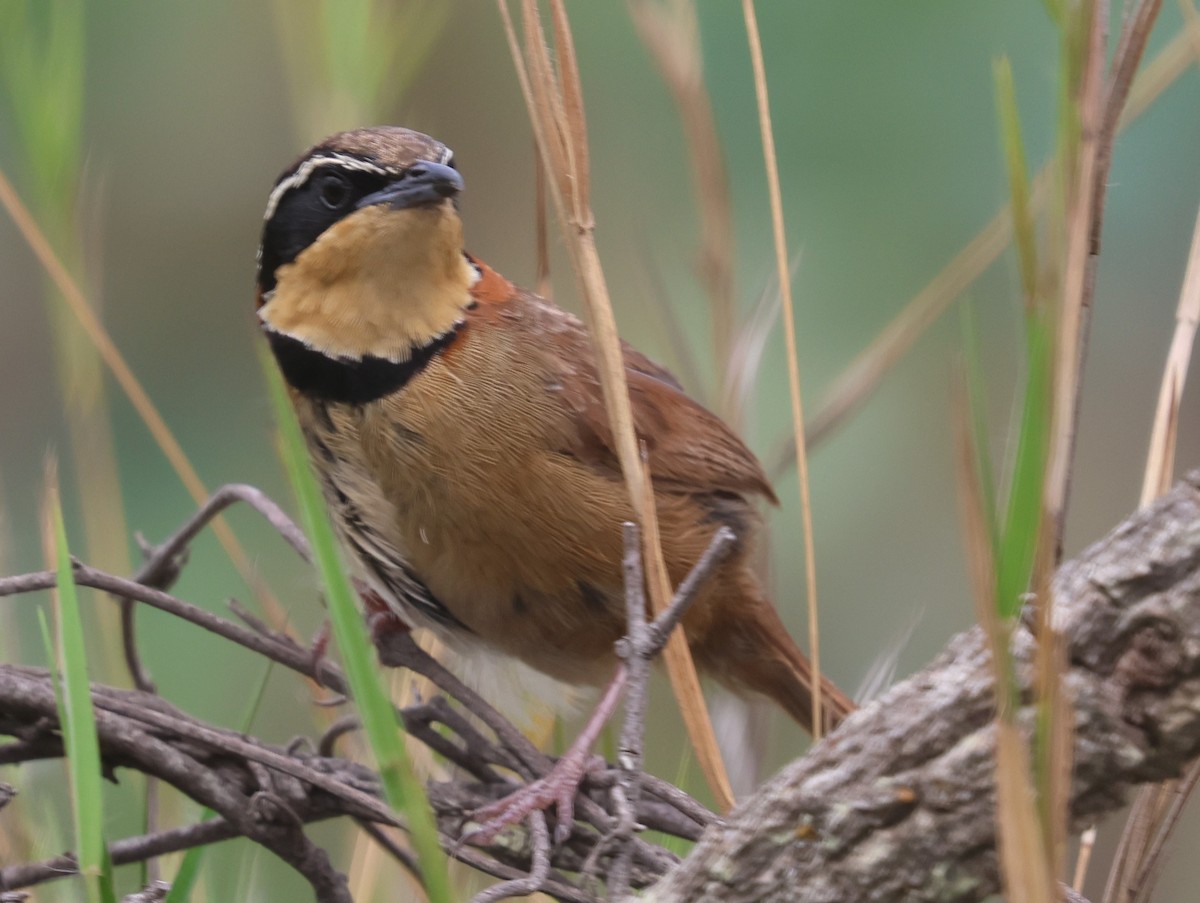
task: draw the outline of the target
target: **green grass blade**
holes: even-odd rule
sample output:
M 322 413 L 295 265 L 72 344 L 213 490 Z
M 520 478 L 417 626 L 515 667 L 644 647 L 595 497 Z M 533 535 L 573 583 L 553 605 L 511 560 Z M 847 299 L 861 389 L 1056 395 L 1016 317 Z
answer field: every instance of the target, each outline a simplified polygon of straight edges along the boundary
M 1022 401 L 1017 453 L 1008 494 L 1007 512 L 996 555 L 998 612 L 1004 619 L 1017 616 L 1033 573 L 1042 521 L 1042 490 L 1049 438 L 1053 363 L 1052 334 L 1045 299 L 1039 294 L 1036 228 L 1030 204 L 1028 173 L 1009 59 L 1002 57 L 993 64 L 998 122 L 1010 189 L 1014 242 L 1016 247 L 1025 309 L 1027 376 Z
M 200 874 L 200 870 L 207 847 L 200 846 L 189 849 L 185 855 L 172 881 L 170 889 L 163 903 L 185 903 L 190 898 Z M 203 823 L 213 817 L 213 810 L 204 807 L 198 820 Z
M 89 901 L 93 903 L 116 903 L 111 867 L 103 832 L 104 823 L 101 760 L 90 691 L 84 633 L 64 523 L 56 491 L 52 489 L 48 501 L 48 514 L 55 552 L 58 589 L 53 595 L 56 627 L 56 658 L 62 677 L 59 709 L 70 782 L 79 870 L 85 881 Z
M 190 848 L 183 858 L 171 884 L 164 903 L 184 903 L 190 898 L 200 874 L 200 867 L 208 848 L 204 846 Z M 257 714 L 273 669 L 274 662 L 268 661 L 240 723 L 239 730 L 243 733 L 249 733 Z M 203 808 L 199 817 L 200 822 L 208 821 L 214 814 L 213 809 Z
M 32 199 L 44 226 L 56 243 L 63 243 L 78 189 L 82 158 L 84 29 L 83 0 L 57 0 L 52 4 L 37 4 L 22 0 L 0 4 L 0 77 L 11 105 L 13 136 L 27 161 Z
M 302 519 L 308 533 L 326 597 L 334 639 L 341 654 L 349 684 L 378 767 L 387 800 L 392 807 L 406 817 L 413 845 L 422 869 L 426 892 L 431 903 L 451 903 L 452 899 L 446 858 L 439 844 L 436 824 L 422 785 L 411 766 L 388 694 L 373 664 L 373 653 L 357 603 L 340 562 L 335 539 L 320 491 L 309 465 L 305 444 L 282 381 L 274 365 L 264 366 L 280 431 L 283 458 L 301 509 Z
M 1049 441 L 1052 402 L 1053 352 L 1052 330 L 1047 310 L 1030 311 L 1026 318 L 1026 336 L 1028 372 L 1022 404 L 1020 430 L 997 569 L 997 604 L 1001 617 L 1012 618 L 1018 614 L 1032 576 L 1042 523 L 1042 495 Z
M 1011 65 L 1008 57 L 1001 57 L 993 63 L 999 129 L 1010 189 L 1014 242 L 1017 251 L 1023 294 L 1027 305 L 1032 303 L 1036 293 L 1038 268 L 1036 245 L 1036 231 L 1031 207 L 1029 178 L 1015 95 Z
M 986 385 L 981 359 L 979 334 L 974 305 L 968 300 L 961 305 L 960 312 L 969 422 L 973 457 L 993 560 L 998 560 L 1000 551 L 1000 538 L 993 463 L 989 449 L 987 422 Z
M 57 709 L 61 712 L 63 708 L 62 690 L 58 672 L 53 665 L 56 661 L 55 644 L 53 638 L 53 632 L 46 618 L 44 610 L 39 608 L 38 613 L 39 624 L 46 660 L 50 667 L 52 685 L 55 695 Z

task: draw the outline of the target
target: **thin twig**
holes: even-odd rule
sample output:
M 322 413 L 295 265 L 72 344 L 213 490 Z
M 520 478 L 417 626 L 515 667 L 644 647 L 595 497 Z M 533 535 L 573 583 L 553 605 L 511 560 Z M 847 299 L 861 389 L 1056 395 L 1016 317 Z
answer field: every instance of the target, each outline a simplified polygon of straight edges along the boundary
M 716 532 L 704 554 L 680 585 L 670 606 L 651 623 L 647 624 L 640 540 L 636 524 L 626 523 L 624 527 L 624 557 L 623 562 L 627 625 L 627 634 L 616 646 L 626 672 L 625 712 L 620 740 L 617 777 L 612 789 L 617 818 L 615 826 L 594 850 L 592 856 L 597 858 L 604 844 L 615 842 L 619 846 L 610 872 L 609 887 L 611 896 L 618 900 L 627 894 L 635 833 L 639 828 L 635 813 L 641 800 L 643 776 L 643 748 L 650 665 L 663 648 L 668 637 L 695 600 L 698 591 L 724 559 L 735 543 L 735 535 L 725 526 Z
M 326 757 L 333 756 L 336 751 L 336 743 L 342 736 L 361 730 L 361 720 L 357 715 L 351 714 L 338 718 L 327 728 L 318 741 L 317 748 L 318 754 Z
M 143 835 L 119 839 L 110 843 L 108 848 L 113 865 L 124 865 L 144 861 L 172 853 L 207 845 L 240 836 L 239 829 L 221 817 L 199 823 Z M 14 864 L 0 868 L 0 889 L 12 889 L 29 887 L 77 873 L 77 863 L 73 855 L 65 854 L 36 862 Z
M 1147 903 L 1158 879 L 1162 864 L 1162 857 L 1171 836 L 1178 825 L 1186 804 L 1200 781 L 1200 762 L 1195 762 L 1183 777 L 1164 786 L 1164 790 L 1170 793 L 1169 803 L 1158 823 L 1156 830 L 1140 859 L 1138 872 L 1130 887 L 1132 894 L 1130 903 Z
M 311 562 L 311 548 L 303 532 L 278 504 L 259 488 L 246 484 L 227 484 L 222 486 L 173 534 L 161 544 L 155 547 L 133 579 L 140 583 L 158 586 L 169 563 L 185 550 L 200 532 L 222 512 L 237 502 L 242 502 L 258 512 L 268 523 L 296 552 L 305 562 Z
M 278 634 L 264 635 L 238 625 L 162 591 L 78 563 L 73 574 L 77 584 L 133 599 L 181 618 L 308 676 L 340 692 L 346 692 L 348 688 L 331 662 L 324 660 L 315 666 L 308 651 Z M 0 578 L 0 597 L 49 589 L 57 585 L 57 575 L 51 570 Z
M 1106 86 L 1103 115 L 1098 142 L 1097 176 L 1093 188 L 1095 196 L 1093 200 L 1094 220 L 1092 225 L 1091 252 L 1093 256 L 1099 254 L 1109 172 L 1115 139 L 1136 73 L 1143 57 L 1148 38 L 1161 8 L 1161 0 L 1138 0 L 1136 7 L 1126 18 L 1119 36 Z
M 224 510 L 239 501 L 244 502 L 262 515 L 267 521 L 305 561 L 311 561 L 311 549 L 302 531 L 273 500 L 256 487 L 244 484 L 228 484 L 221 487 L 170 537 L 160 545 L 144 548 L 145 560 L 132 579 L 138 583 L 166 591 L 173 585 L 191 541 Z M 146 692 L 154 692 L 154 686 L 141 662 L 136 643 L 136 607 L 129 597 L 120 597 L 122 641 L 126 663 L 136 687 Z
M 102 753 L 107 759 L 115 756 L 136 760 L 142 771 L 166 781 L 227 819 L 242 833 L 276 854 L 308 880 L 319 903 L 351 903 L 344 877 L 333 868 L 326 852 L 303 835 L 302 822 L 294 818 L 264 817 L 243 788 L 231 784 L 223 774 L 205 768 L 179 746 L 142 729 L 133 719 L 105 707 L 121 694 L 110 690 L 102 694 L 94 694 L 96 726 Z M 11 666 L 0 667 L 0 692 L 4 694 L 6 716 L 51 720 L 56 719 L 57 706 L 48 673 Z M 139 694 L 147 703 L 141 718 L 155 714 L 152 707 L 165 705 L 154 697 Z M 176 731 L 185 720 L 175 716 L 170 727 Z M 354 791 L 346 785 L 341 792 Z M 192 728 L 204 728 L 192 722 Z
M 1065 248 L 1062 296 L 1056 326 L 1050 433 L 1042 501 L 1053 554 L 1044 561 L 1048 569 L 1062 559 L 1062 539 L 1070 490 L 1081 397 L 1081 375 L 1086 356 L 1095 283 L 1094 224 L 1097 180 L 1106 177 L 1099 143 L 1105 111 L 1103 107 L 1103 72 L 1107 27 L 1107 2 L 1097 2 L 1084 8 L 1090 10 L 1083 48 L 1083 69 L 1078 87 L 1079 139 L 1076 159 L 1070 161 L 1068 172 Z M 1035 574 L 1034 587 L 1041 583 Z
M 120 595 L 125 595 L 182 618 L 313 679 L 339 693 L 348 693 L 348 686 L 339 669 L 326 658 L 315 662 L 309 651 L 285 636 L 271 632 L 261 633 L 233 623 L 163 592 L 79 564 L 75 574 L 77 583 Z M 458 700 L 495 732 L 502 746 L 512 753 L 515 759 L 496 749 L 491 761 L 506 767 L 514 767 L 531 779 L 547 773 L 551 767 L 549 759 L 541 753 L 509 722 L 476 694 L 405 636 L 398 642 L 403 663 Z M 0 578 L 0 597 L 48 589 L 55 585 L 57 575 L 48 571 Z M 585 795 L 578 800 L 577 812 L 603 833 L 612 829 L 612 818 L 595 802 Z M 689 799 L 688 807 L 679 810 L 689 819 L 703 825 L 712 816 Z M 669 805 L 676 805 L 677 799 L 660 786 L 657 796 Z M 639 855 L 654 857 L 656 849 L 638 840 Z M 468 760 L 463 767 L 479 767 Z
M 528 895 L 541 891 L 549 875 L 550 865 L 550 837 L 544 812 L 535 811 L 527 818 L 532 844 L 532 866 L 528 876 L 503 882 L 486 889 L 475 896 L 471 903 L 494 903 L 499 900 Z
M 669 608 L 663 612 L 650 624 L 646 626 L 646 647 L 638 650 L 638 654 L 652 659 L 661 651 L 669 636 L 695 600 L 696 595 L 705 582 L 724 561 L 736 545 L 736 536 L 729 527 L 722 526 L 714 534 L 701 558 L 679 586 Z
M 1081 892 L 1085 883 L 1088 869 L 1095 846 L 1098 832 L 1096 826 L 1094 825 L 1081 832 L 1074 873 L 1072 878 L 1071 887 L 1074 892 Z
M 447 852 L 454 858 L 474 868 L 502 878 L 517 880 L 527 877 L 527 873 L 523 873 L 517 869 L 494 860 L 482 854 L 474 848 L 466 846 L 458 846 Z M 550 876 L 543 883 L 541 888 L 543 892 L 564 903 L 599 903 L 595 896 L 579 888 Z
M 421 648 L 409 633 L 391 634 L 383 636 L 377 644 L 382 663 L 394 667 L 405 667 L 428 679 L 440 689 L 469 708 L 518 757 L 520 770 L 525 778 L 538 777 L 551 770 L 550 759 L 541 752 L 514 726 L 476 693 Z
M 627 522 L 624 526 L 624 542 L 625 550 L 623 563 L 627 626 L 627 637 L 618 647 L 618 653 L 624 661 L 628 675 L 623 722 L 618 753 L 618 779 L 612 790 L 618 820 L 611 836 L 620 844 L 611 867 L 608 884 L 610 896 L 622 900 L 628 892 L 629 874 L 632 863 L 633 848 L 630 842 L 636 828 L 635 810 L 640 799 L 647 692 L 651 657 L 644 654 L 651 642 L 647 635 L 646 612 L 640 538 L 636 523 Z

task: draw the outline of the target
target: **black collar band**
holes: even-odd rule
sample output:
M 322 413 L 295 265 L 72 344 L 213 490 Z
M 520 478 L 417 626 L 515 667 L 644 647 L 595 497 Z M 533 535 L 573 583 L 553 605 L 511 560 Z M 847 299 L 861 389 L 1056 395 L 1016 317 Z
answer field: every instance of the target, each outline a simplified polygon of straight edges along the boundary
M 409 358 L 402 362 L 394 362 L 384 358 L 368 355 L 362 358 L 332 357 L 307 346 L 299 340 L 267 328 L 266 332 L 273 352 L 285 378 L 291 386 L 303 394 L 326 401 L 351 404 L 366 404 L 398 390 L 426 367 L 433 358 L 453 340 L 462 326 L 458 325 L 424 346 L 413 349 Z

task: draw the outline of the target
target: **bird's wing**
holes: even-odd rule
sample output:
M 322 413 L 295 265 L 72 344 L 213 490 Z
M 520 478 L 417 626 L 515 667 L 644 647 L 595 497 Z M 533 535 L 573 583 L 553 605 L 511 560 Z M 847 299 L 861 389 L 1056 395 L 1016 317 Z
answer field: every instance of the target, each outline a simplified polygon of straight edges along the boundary
M 688 396 L 671 373 L 625 343 L 622 345 L 635 429 L 639 440 L 645 443 L 652 478 L 658 488 L 693 493 L 729 493 L 759 495 L 778 503 L 758 459 L 722 420 Z M 611 472 L 616 479 L 621 471 L 589 339 L 581 321 L 532 295 L 527 295 L 528 318 L 539 322 L 535 329 L 548 340 L 543 355 L 562 405 L 568 453 L 589 466 Z

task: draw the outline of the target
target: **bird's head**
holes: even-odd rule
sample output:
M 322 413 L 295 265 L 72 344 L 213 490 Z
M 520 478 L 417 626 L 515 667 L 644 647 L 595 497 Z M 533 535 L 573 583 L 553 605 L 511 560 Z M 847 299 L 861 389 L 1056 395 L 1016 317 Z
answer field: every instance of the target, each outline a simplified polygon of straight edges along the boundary
M 464 187 L 449 148 L 424 134 L 398 127 L 379 127 L 340 133 L 315 146 L 279 177 L 269 197 L 262 234 L 257 277 L 259 317 L 267 330 L 286 336 L 328 356 L 343 359 L 379 358 L 399 362 L 448 333 L 460 321 L 477 274 L 463 254 L 462 226 L 455 200 Z

